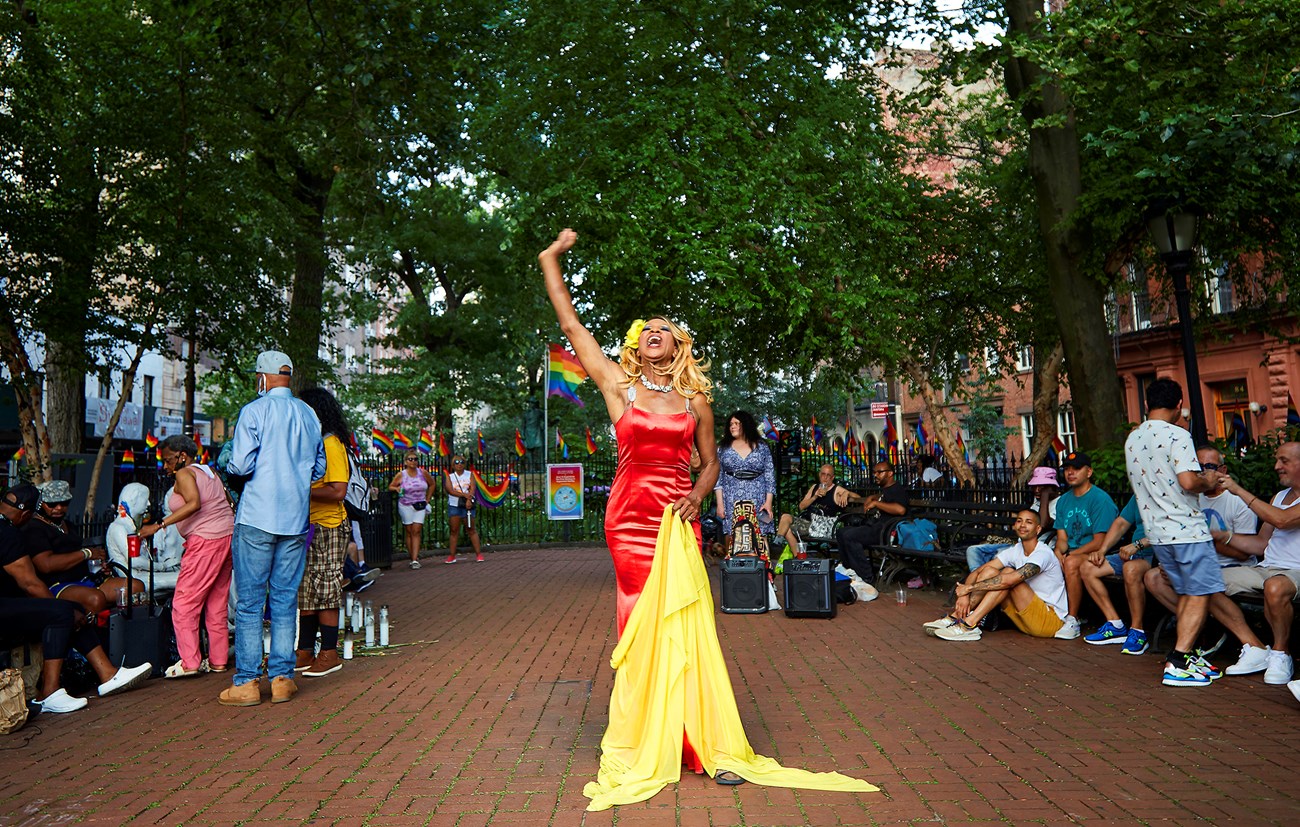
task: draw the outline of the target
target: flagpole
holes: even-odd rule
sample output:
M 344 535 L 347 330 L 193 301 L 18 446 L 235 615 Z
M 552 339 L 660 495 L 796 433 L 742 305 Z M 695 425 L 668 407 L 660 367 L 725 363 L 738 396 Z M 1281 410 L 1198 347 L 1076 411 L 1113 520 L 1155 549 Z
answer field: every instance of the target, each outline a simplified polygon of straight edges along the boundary
M 543 466 L 549 463 L 549 346 L 544 341 L 543 386 L 544 431 L 543 444 Z

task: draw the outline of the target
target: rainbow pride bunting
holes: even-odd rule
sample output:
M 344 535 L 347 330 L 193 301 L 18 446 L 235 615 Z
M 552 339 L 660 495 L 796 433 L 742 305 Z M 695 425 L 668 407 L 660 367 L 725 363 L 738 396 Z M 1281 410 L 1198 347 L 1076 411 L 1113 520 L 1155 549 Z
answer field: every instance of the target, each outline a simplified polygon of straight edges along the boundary
M 377 428 L 372 428 L 372 444 L 374 448 L 378 450 L 381 455 L 387 455 L 392 452 L 394 445 L 393 441 L 381 430 Z
M 589 455 L 595 454 L 599 448 L 593 438 L 590 427 L 587 427 L 585 432 L 586 442 L 586 447 Z
M 412 445 L 411 441 L 401 433 L 399 429 L 394 429 L 392 439 L 393 449 L 400 451 L 407 451 L 411 449 Z
M 120 466 L 120 470 L 126 471 L 130 471 L 134 470 L 135 458 L 133 450 L 128 448 L 123 453 L 123 454 Z
M 561 397 L 567 399 L 580 407 L 586 407 L 576 394 L 576 387 L 589 376 L 577 358 L 561 345 L 550 344 L 548 363 L 548 395 Z
M 422 428 L 418 439 L 415 446 L 418 451 L 423 454 L 429 454 L 433 451 L 434 443 L 432 437 L 426 429 Z
M 440 431 L 438 435 L 438 455 L 442 458 L 447 458 L 451 456 L 451 449 L 445 438 L 444 434 Z
M 495 485 L 489 484 L 477 469 L 472 469 L 471 474 L 475 487 L 475 500 L 484 507 L 489 509 L 499 507 L 508 495 L 510 484 L 510 474 L 501 475 Z
M 526 450 L 520 431 L 517 429 L 514 449 L 518 457 L 524 457 Z

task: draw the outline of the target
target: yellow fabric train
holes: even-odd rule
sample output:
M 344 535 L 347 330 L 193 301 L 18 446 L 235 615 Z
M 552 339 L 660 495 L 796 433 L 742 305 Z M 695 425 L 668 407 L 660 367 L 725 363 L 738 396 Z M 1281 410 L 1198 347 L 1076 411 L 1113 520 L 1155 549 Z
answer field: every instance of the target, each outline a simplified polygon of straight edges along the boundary
M 750 782 L 772 786 L 851 792 L 876 792 L 874 785 L 836 773 L 817 773 L 783 767 L 771 758 L 755 755 L 745 735 L 717 635 L 710 584 L 693 533 L 668 507 L 664 512 L 650 575 L 610 660 L 616 673 L 597 781 L 586 784 L 583 794 L 590 798 L 589 812 L 645 800 L 680 778 L 684 732 L 710 776 L 729 770 Z

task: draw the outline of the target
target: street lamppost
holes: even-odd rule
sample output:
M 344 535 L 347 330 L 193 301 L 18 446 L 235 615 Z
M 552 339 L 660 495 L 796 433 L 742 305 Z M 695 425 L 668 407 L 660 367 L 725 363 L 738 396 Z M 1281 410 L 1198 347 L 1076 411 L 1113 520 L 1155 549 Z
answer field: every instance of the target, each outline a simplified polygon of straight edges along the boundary
M 1199 216 L 1192 212 L 1173 209 L 1155 208 L 1148 219 L 1148 227 L 1156 247 L 1172 280 L 1184 359 L 1187 386 L 1185 390 L 1187 404 L 1191 412 L 1191 436 L 1197 445 L 1207 443 L 1207 425 L 1204 413 L 1191 314 L 1188 276 L 1193 262 Z

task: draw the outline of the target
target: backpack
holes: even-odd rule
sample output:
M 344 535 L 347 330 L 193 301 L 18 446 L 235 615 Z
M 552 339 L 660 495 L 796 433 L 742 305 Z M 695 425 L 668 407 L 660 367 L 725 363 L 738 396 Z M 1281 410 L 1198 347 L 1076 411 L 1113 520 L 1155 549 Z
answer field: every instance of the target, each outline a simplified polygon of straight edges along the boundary
M 343 502 L 349 520 L 359 522 L 368 519 L 368 514 L 370 502 L 371 487 L 349 451 L 348 453 L 349 477 Z
M 928 551 L 937 551 L 937 527 L 932 521 L 922 518 L 899 523 L 896 528 L 899 547 Z

